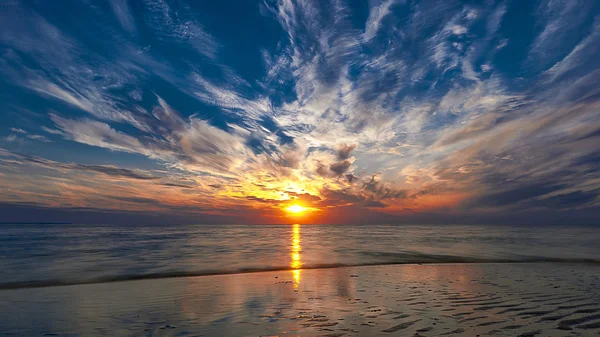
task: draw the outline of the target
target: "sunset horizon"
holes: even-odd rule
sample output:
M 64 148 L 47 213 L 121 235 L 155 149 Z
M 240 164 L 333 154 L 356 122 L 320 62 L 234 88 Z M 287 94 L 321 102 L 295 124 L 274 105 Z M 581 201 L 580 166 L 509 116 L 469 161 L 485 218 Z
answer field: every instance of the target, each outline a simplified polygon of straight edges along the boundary
M 0 0 L 0 271 L 0 335 L 92 337 L 261 336 L 326 337 L 599 336 L 600 316 L 600 0 Z
M 63 13 L 58 3 L 28 4 L 13 1 L 2 8 L 1 58 L 2 84 L 0 148 L 0 221 L 39 221 L 145 223 L 153 217 L 172 223 L 293 223 L 285 208 L 295 202 L 313 210 L 304 216 L 311 223 L 397 222 L 410 223 L 457 221 L 492 223 L 594 223 L 600 219 L 597 154 L 598 86 L 598 24 L 593 1 L 582 5 L 589 11 L 501 2 L 488 6 L 462 4 L 431 6 L 385 1 L 379 4 L 317 4 L 272 1 L 238 4 L 233 14 L 224 6 L 150 1 L 133 4 L 115 0 L 95 6 L 80 4 Z

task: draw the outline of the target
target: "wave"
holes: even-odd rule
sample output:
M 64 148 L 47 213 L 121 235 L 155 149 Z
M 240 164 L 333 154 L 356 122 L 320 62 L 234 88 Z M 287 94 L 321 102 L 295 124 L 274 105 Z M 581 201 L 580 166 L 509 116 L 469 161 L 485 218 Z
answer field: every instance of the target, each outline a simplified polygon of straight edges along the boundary
M 301 270 L 370 266 L 422 264 L 438 265 L 449 264 L 465 264 L 514 263 L 561 263 L 584 264 L 600 264 L 600 259 L 588 258 L 529 257 L 500 259 L 496 258 L 480 258 L 459 256 L 428 254 L 410 253 L 360 252 L 365 256 L 383 258 L 387 260 L 374 262 L 320 264 L 304 265 Z M 156 279 L 208 276 L 253 273 L 291 270 L 288 265 L 278 267 L 254 268 L 244 268 L 221 270 L 183 271 L 175 271 L 151 273 L 104 276 L 90 279 L 63 279 L 23 281 L 0 283 L 0 290 L 11 290 L 18 289 L 93 284 Z

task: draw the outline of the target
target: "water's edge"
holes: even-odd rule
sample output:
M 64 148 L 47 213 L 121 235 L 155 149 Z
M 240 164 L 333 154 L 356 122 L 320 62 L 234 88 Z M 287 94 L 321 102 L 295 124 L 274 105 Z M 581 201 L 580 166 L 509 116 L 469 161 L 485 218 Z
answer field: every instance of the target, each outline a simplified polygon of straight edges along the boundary
M 233 270 L 180 271 L 159 273 L 137 274 L 108 276 L 91 279 L 52 280 L 0 283 L 0 291 L 33 288 L 38 288 L 93 284 L 98 284 L 144 280 L 178 278 L 225 275 L 256 273 L 279 271 L 290 271 L 289 266 L 281 267 L 259 268 L 245 268 Z M 439 265 L 462 264 L 515 264 L 538 263 L 581 264 L 600 265 L 600 260 L 596 259 L 574 259 L 552 258 L 510 259 L 486 259 L 464 258 L 456 258 L 437 261 L 428 260 L 420 262 L 414 261 L 380 262 L 353 264 L 327 264 L 308 266 L 304 266 L 299 270 L 327 269 L 349 267 L 404 265 Z

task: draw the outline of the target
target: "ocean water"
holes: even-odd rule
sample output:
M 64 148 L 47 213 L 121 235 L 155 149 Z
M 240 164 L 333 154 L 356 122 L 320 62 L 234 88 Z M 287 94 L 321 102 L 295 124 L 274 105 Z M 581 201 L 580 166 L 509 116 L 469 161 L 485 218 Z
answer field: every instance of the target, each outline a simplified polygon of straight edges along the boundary
M 417 263 L 505 263 L 510 262 L 585 263 L 600 264 L 600 227 L 552 226 L 420 225 L 204 225 L 146 226 L 27 224 L 0 224 L 0 269 L 4 272 L 0 282 L 0 289 L 114 281 L 120 280 L 220 274 L 275 270 L 304 269 L 327 267 Z

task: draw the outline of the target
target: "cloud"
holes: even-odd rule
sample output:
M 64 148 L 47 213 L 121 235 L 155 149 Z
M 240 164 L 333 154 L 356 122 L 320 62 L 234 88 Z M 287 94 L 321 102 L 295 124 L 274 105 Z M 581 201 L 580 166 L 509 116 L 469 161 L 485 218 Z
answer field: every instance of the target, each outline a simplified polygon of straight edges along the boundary
M 199 165 L 204 168 L 209 167 L 213 168 L 217 172 L 235 172 L 242 163 L 248 154 L 242 137 L 238 135 L 228 133 L 220 129 L 211 126 L 204 121 L 198 120 L 192 120 L 187 128 L 178 134 L 178 141 L 183 152 L 187 157 L 192 166 Z
M 66 119 L 55 114 L 50 114 L 52 120 L 56 125 L 68 138 L 81 143 L 93 146 L 101 147 L 115 151 L 120 151 L 132 153 L 138 153 L 153 157 L 153 153 L 149 150 L 136 138 L 128 135 L 122 132 L 117 131 L 105 123 L 87 119 L 77 120 Z
M 23 36 L 21 41 L 10 35 L 3 36 L 6 44 L 23 55 L 31 54 L 45 71 L 41 71 L 32 67 L 16 53 L 11 62 L 5 62 L 2 68 L 7 77 L 11 79 L 11 85 L 22 87 L 86 112 L 98 118 L 109 121 L 128 123 L 139 129 L 146 130 L 147 128 L 132 112 L 125 109 L 121 101 L 115 98 L 114 94 L 109 91 L 117 88 L 132 80 L 127 71 L 118 65 L 112 64 L 96 55 L 86 55 L 75 42 L 66 37 L 57 29 L 41 18 L 24 15 L 25 21 L 35 28 L 34 32 L 16 30 L 21 32 Z M 96 67 L 84 63 L 81 59 L 93 58 Z M 41 48 L 51 40 L 54 48 Z M 48 31 L 52 33 L 50 38 Z
M 593 164 L 594 152 L 589 146 L 594 140 L 596 127 L 587 128 L 577 122 L 593 118 L 597 113 L 597 103 L 590 105 L 580 105 L 567 108 L 543 108 L 530 116 L 503 123 L 480 133 L 475 140 L 467 146 L 449 154 L 446 161 L 439 162 L 437 175 L 442 179 L 453 182 L 455 186 L 463 185 L 478 189 L 480 196 L 468 203 L 471 207 L 476 206 L 515 207 L 521 210 L 544 207 L 551 208 L 550 195 L 556 202 L 561 196 L 576 195 L 583 193 L 589 196 L 599 191 L 600 186 L 595 182 L 598 178 L 591 168 Z M 594 198 L 580 198 L 575 200 L 583 201 L 576 207 L 594 206 Z M 561 131 L 568 119 L 572 126 L 579 125 L 566 134 Z M 571 207 L 576 203 L 565 199 L 564 207 Z M 552 148 L 546 142 L 548 138 L 553 139 Z
M 369 178 L 364 180 L 362 184 L 362 189 L 371 194 L 374 198 L 382 200 L 387 199 L 391 199 L 402 198 L 406 197 L 406 190 L 397 190 L 384 185 L 381 181 L 379 175 L 374 175 Z
M 95 116 L 101 119 L 112 121 L 127 122 L 141 130 L 146 130 L 149 128 L 141 122 L 129 111 L 119 109 L 116 103 L 107 98 L 101 93 L 94 90 L 82 89 L 78 92 L 71 88 L 65 89 L 43 78 L 40 78 L 29 81 L 26 87 L 74 106 Z M 74 80 L 75 84 L 82 84 L 80 80 Z
M 383 208 L 387 207 L 387 205 L 379 201 L 373 200 L 371 200 L 364 203 L 363 206 L 368 207 L 379 208 Z
M 88 119 L 72 120 L 51 113 L 50 117 L 60 131 L 69 139 L 89 145 L 116 151 L 140 154 L 184 170 L 206 172 L 222 175 L 230 175 L 243 165 L 248 158 L 253 156 L 251 152 L 246 145 L 245 133 L 234 125 L 229 125 L 232 131 L 228 132 L 210 125 L 205 121 L 193 117 L 185 122 L 162 98 L 157 97 L 159 105 L 153 109 L 153 116 L 157 119 L 151 123 L 158 133 L 152 137 L 138 138 L 117 130 L 105 123 Z
M 10 2 L 0 15 L 0 71 L 8 92 L 0 101 L 5 111 L 35 110 L 36 116 L 16 114 L 19 128 L 10 128 L 3 137 L 6 147 L 39 152 L 62 147 L 67 140 L 95 147 L 94 159 L 111 163 L 115 151 L 128 168 L 143 164 L 162 169 L 150 172 L 114 166 L 56 162 L 34 156 L 4 158 L 2 190 L 19 193 L 0 192 L 0 200 L 45 202 L 56 206 L 89 207 L 93 202 L 108 207 L 161 211 L 174 210 L 177 205 L 200 208 L 212 214 L 226 214 L 229 209 L 267 214 L 291 199 L 341 215 L 352 206 L 369 214 L 404 215 L 408 212 L 536 212 L 554 208 L 562 211 L 598 208 L 597 139 L 600 132 L 598 125 L 599 24 L 590 0 L 576 6 L 566 1 L 543 1 L 534 9 L 535 23 L 514 32 L 517 7 L 500 2 L 484 5 L 449 2 L 432 4 L 401 1 L 372 1 L 361 15 L 345 1 L 267 1 L 243 18 L 246 31 L 257 33 L 256 41 L 243 41 L 222 23 L 202 21 L 208 16 L 231 15 L 212 7 L 199 13 L 198 4 L 153 0 L 136 3 L 112 0 L 109 6 L 88 8 L 73 22 L 90 32 L 83 35 L 57 23 L 62 19 L 41 6 Z M 78 148 L 68 155 L 77 162 L 87 160 Z M 21 165 L 29 172 L 20 174 L 14 165 Z
M 287 191 L 288 192 L 284 192 L 289 195 L 292 199 L 302 201 L 313 202 L 317 202 L 322 200 L 322 198 L 318 196 L 310 194 L 311 193 L 298 193 Z
M 42 135 L 32 134 L 30 134 L 26 131 L 22 129 L 16 128 L 12 127 L 14 128 L 10 128 L 10 131 L 20 134 L 29 139 L 40 141 L 48 143 L 52 141 Z M 17 140 L 17 135 L 13 134 L 12 134 L 4 138 L 7 141 L 12 142 L 16 140 Z
M 42 130 L 48 133 L 56 135 L 64 135 L 64 133 L 58 130 L 49 128 L 44 126 L 42 126 Z
M 370 197 L 363 195 L 356 191 L 350 189 L 338 190 L 323 189 L 321 193 L 324 199 L 316 204 L 321 207 L 335 207 L 339 208 L 347 206 L 354 206 L 360 208 L 364 207 L 371 208 L 384 208 L 389 206 L 384 203 L 376 200 Z
M 52 141 L 45 137 L 45 136 L 33 134 L 29 134 L 31 135 L 27 135 L 27 138 L 44 142 L 48 143 Z
M 14 132 L 23 134 L 27 134 L 27 132 L 22 129 L 16 128 L 10 128 L 10 130 Z
M 265 203 L 277 205 L 282 203 L 282 201 L 277 199 L 269 199 L 261 198 L 253 196 L 247 196 L 246 198 L 247 200 L 256 201 L 261 203 Z
M 28 164 L 54 170 L 73 170 L 89 172 L 100 173 L 110 176 L 127 178 L 141 180 L 156 180 L 162 178 L 155 176 L 149 175 L 138 170 L 132 170 L 106 165 L 90 165 L 74 163 L 63 163 L 39 157 L 30 156 L 12 152 L 5 151 L 0 153 L 0 156 L 17 158 L 21 164 Z
M 135 21 L 129 9 L 127 4 L 127 0 L 111 0 L 110 3 L 113 11 L 119 22 L 124 29 L 129 32 L 135 32 L 136 30 L 135 25 Z
M 553 83 L 558 79 L 577 69 L 587 69 L 598 65 L 590 62 L 594 59 L 592 55 L 596 55 L 600 48 L 598 47 L 600 40 L 600 18 L 596 18 L 592 28 L 592 32 L 571 50 L 570 53 L 561 60 L 557 62 L 550 68 L 544 72 L 544 80 L 548 83 Z
M 193 186 L 181 184 L 173 183 L 162 183 L 161 185 L 169 187 L 177 187 L 186 189 L 190 189 L 194 187 Z
M 365 31 L 364 35 L 366 40 L 370 40 L 376 36 L 382 24 L 382 22 L 387 15 L 390 14 L 390 7 L 394 4 L 395 0 L 387 0 L 385 1 L 380 1 L 379 5 L 371 7 L 369 10 L 369 16 L 365 25 Z M 374 1 L 370 3 L 375 3 Z
M 583 1 L 577 4 L 569 1 L 546 1 L 540 3 L 537 13 L 538 24 L 542 26 L 543 28 L 533 42 L 527 60 L 533 63 L 537 61 L 537 66 L 542 66 L 548 64 L 554 60 L 556 56 L 561 54 L 556 52 L 555 46 L 560 45 L 568 46 L 573 44 L 573 37 L 577 36 L 581 28 L 582 23 L 591 15 L 594 1 Z
M 346 145 L 348 144 L 343 144 L 338 148 L 337 157 L 338 160 L 344 160 L 349 159 L 350 155 L 351 152 L 355 149 L 357 145 L 356 144 Z
M 184 7 L 182 11 L 173 10 L 164 0 L 147 0 L 143 2 L 149 14 L 147 18 L 149 27 L 157 34 L 160 39 L 164 41 L 175 40 L 181 43 L 185 43 L 191 46 L 199 53 L 211 59 L 216 57 L 218 49 L 218 44 L 214 38 L 205 30 L 203 26 L 196 21 L 186 4 L 180 4 Z
M 343 160 L 343 161 L 332 163 L 329 167 L 330 170 L 337 175 L 341 175 L 345 173 L 350 167 L 352 164 L 352 162 L 348 160 Z

